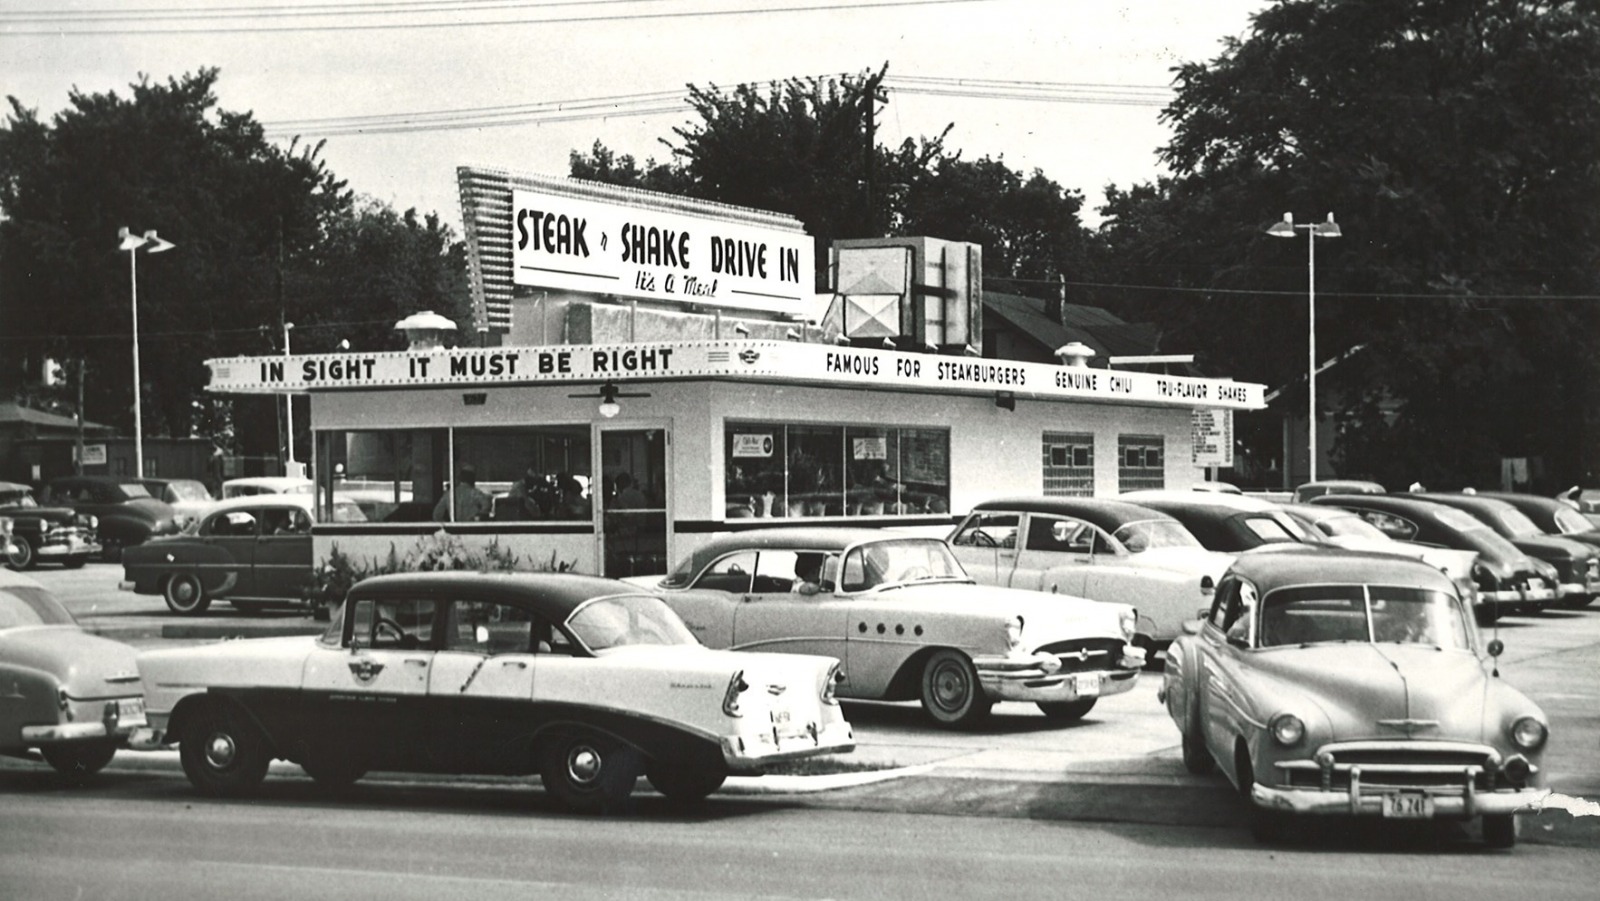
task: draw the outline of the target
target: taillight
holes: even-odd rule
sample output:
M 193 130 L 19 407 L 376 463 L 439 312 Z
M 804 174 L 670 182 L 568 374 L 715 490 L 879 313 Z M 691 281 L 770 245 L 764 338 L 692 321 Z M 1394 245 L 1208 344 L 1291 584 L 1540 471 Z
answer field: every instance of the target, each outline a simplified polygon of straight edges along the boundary
M 843 681 L 844 677 L 841 665 L 836 661 L 830 668 L 825 678 L 821 693 L 821 702 L 826 705 L 838 705 L 836 694 L 838 685 Z
M 736 671 L 730 679 L 725 695 L 722 708 L 725 714 L 732 717 L 742 717 L 739 696 L 750 687 L 743 677 L 743 671 Z

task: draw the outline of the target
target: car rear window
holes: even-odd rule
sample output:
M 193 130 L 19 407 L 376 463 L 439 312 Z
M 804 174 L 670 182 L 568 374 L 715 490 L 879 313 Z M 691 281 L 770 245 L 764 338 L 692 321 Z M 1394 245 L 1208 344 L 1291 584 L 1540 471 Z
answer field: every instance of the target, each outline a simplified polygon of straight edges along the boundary
M 1431 512 L 1442 523 L 1458 531 L 1466 532 L 1473 531 L 1489 531 L 1488 526 L 1468 513 L 1452 508 L 1441 507 Z
M 0 628 L 40 625 L 75 625 L 75 619 L 45 589 L 31 586 L 0 587 Z

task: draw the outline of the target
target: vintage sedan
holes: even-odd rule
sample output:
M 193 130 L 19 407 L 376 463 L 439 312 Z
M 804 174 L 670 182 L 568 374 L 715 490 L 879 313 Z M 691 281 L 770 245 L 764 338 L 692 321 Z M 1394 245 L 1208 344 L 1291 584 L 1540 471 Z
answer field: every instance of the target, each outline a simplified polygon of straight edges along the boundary
M 79 568 L 102 550 L 97 537 L 98 519 L 92 515 L 79 513 L 68 507 L 41 506 L 35 497 L 30 485 L 0 481 L 0 516 L 12 522 L 10 548 L 0 547 L 5 562 L 14 569 L 23 570 L 32 568 L 43 562 L 58 562 L 68 568 Z
M 982 584 L 1067 594 L 1136 606 L 1139 614 L 1135 640 L 1152 657 L 1180 633 L 1182 623 L 1192 619 L 1197 608 L 1209 602 L 1213 587 L 1235 556 L 1207 550 L 1179 521 L 1164 513 L 1121 500 L 1077 497 L 1021 497 L 990 500 L 977 505 L 949 536 L 949 542 L 966 571 Z
M 1064 722 L 1082 719 L 1102 696 L 1130 691 L 1146 657 L 1133 643 L 1137 613 L 1130 605 L 1101 603 L 1078 597 L 976 585 L 943 540 L 864 528 L 801 527 L 751 530 L 712 539 L 690 554 L 666 577 L 634 577 L 627 581 L 656 590 L 708 647 L 827 655 L 844 661 L 840 697 L 887 701 L 918 700 L 935 723 L 959 728 L 981 722 L 998 700 L 1036 703 L 1047 716 Z
M 119 587 L 141 594 L 161 594 L 171 612 L 190 616 L 205 613 L 214 599 L 224 599 L 241 612 L 255 612 L 267 606 L 303 606 L 313 575 L 313 497 L 308 494 L 271 494 L 238 497 L 220 502 L 194 528 L 184 534 L 155 539 L 123 551 L 124 578 Z M 362 522 L 366 519 L 356 504 L 339 500 L 333 506 L 333 522 Z
M 1235 554 L 1269 545 L 1294 545 L 1300 543 L 1320 543 L 1295 520 L 1273 503 L 1254 497 L 1209 493 L 1162 490 L 1142 490 L 1121 494 L 1120 499 L 1170 515 L 1182 523 L 1206 549 L 1219 552 Z
M 697 801 L 719 788 L 729 774 L 759 774 L 776 762 L 854 749 L 854 736 L 834 697 L 839 661 L 817 656 L 730 653 L 705 649 L 660 599 L 621 582 L 572 574 L 428 572 L 375 576 L 356 585 L 324 635 L 246 640 L 144 652 L 138 657 L 156 742 L 176 742 L 186 777 L 203 795 L 245 795 L 260 784 L 272 759 L 296 761 L 317 783 L 344 786 L 373 770 L 458 774 L 539 775 L 546 790 L 569 808 L 592 813 L 613 810 L 630 796 L 639 775 L 672 800 Z
M 52 480 L 47 487 L 47 504 L 73 508 L 77 513 L 96 517 L 102 560 L 118 563 L 123 549 L 143 543 L 151 538 L 181 532 L 182 525 L 176 512 L 169 504 L 152 496 L 147 488 L 135 478 L 96 475 L 63 477 Z
M 135 730 L 146 725 L 142 688 L 135 662 L 135 649 L 119 642 L 86 633 L 53 595 L 29 577 L 0 569 L 0 692 L 0 754 L 27 757 L 36 751 L 53 769 L 70 778 L 92 775 L 106 766 Z
M 1160 697 L 1180 732 L 1184 765 L 1197 775 L 1219 767 L 1248 803 L 1256 838 L 1270 841 L 1292 826 L 1292 815 L 1346 815 L 1400 819 L 1480 819 L 1487 844 L 1507 848 L 1516 842 L 1515 813 L 1529 808 L 1543 796 L 1542 752 L 1548 736 L 1548 721 L 1539 707 L 1501 679 L 1491 657 L 1500 653 L 1498 641 L 1483 649 L 1468 610 L 1448 577 L 1419 561 L 1354 552 L 1294 551 L 1242 556 L 1223 580 L 1208 614 L 1170 648 Z
M 1477 603 L 1477 587 L 1473 577 L 1473 568 L 1479 558 L 1477 552 L 1430 546 L 1395 539 L 1354 512 L 1339 507 L 1320 505 L 1287 503 L 1278 505 L 1322 542 L 1345 549 L 1406 556 L 1421 560 L 1439 569 L 1453 580 L 1462 598 L 1475 610 Z
M 1558 571 L 1557 602 L 1566 607 L 1582 607 L 1592 602 L 1600 593 L 1600 551 L 1582 542 L 1547 534 L 1527 516 L 1513 505 L 1503 500 L 1475 494 L 1429 492 L 1412 496 L 1462 510 L 1485 524 L 1497 534 L 1534 559 L 1547 563 Z
M 1506 501 L 1519 510 L 1537 525 L 1545 534 L 1558 536 L 1600 548 L 1600 527 L 1564 501 L 1538 495 L 1508 492 L 1480 491 L 1478 495 Z
M 1556 597 L 1556 573 L 1552 567 L 1534 560 L 1468 513 L 1407 494 L 1329 495 L 1311 499 L 1310 504 L 1339 507 L 1354 512 L 1396 540 L 1476 552 L 1478 557 L 1471 570 L 1477 590 L 1476 617 L 1484 625 L 1511 611 L 1526 612 L 1551 604 Z

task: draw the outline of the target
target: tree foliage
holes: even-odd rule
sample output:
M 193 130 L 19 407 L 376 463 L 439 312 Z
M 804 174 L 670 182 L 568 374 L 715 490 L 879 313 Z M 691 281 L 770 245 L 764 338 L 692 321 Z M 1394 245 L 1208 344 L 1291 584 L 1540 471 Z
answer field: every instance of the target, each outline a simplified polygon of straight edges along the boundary
M 1262 335 L 1304 335 L 1308 240 L 1278 241 L 1263 231 L 1284 209 L 1303 222 L 1334 210 L 1345 237 L 1316 242 L 1319 358 L 1326 361 L 1357 345 L 1364 349 L 1325 375 L 1318 393 L 1339 397 L 1337 458 L 1342 470 L 1404 485 L 1415 479 L 1447 487 L 1498 482 L 1500 457 L 1541 457 L 1555 479 L 1574 480 L 1600 467 L 1596 353 L 1600 283 L 1600 187 L 1600 14 L 1591 2 L 1282 0 L 1257 15 L 1246 39 L 1228 41 L 1218 59 L 1176 69 L 1176 98 L 1163 114 L 1175 132 L 1163 155 L 1175 177 L 1108 197 L 1099 258 L 1108 281 L 1183 289 L 1121 298 L 1137 310 L 1166 322 L 1172 340 L 1193 346 L 1217 371 L 1291 388 L 1307 367 L 1303 342 L 1261 340 Z
M 464 299 L 461 253 L 437 218 L 398 217 L 378 204 L 361 204 L 320 159 L 321 146 L 271 145 L 251 114 L 218 110 L 213 89 L 220 73 L 206 69 L 162 82 L 142 78 L 127 94 L 71 92 L 68 107 L 47 121 L 13 97 L 0 137 L 0 275 L 0 355 L 12 362 L 0 374 L 0 392 L 11 397 L 44 359 L 86 361 L 84 415 L 132 434 L 132 267 L 136 266 L 144 428 L 147 435 L 214 435 L 229 422 L 239 427 L 246 452 L 269 452 L 277 442 L 273 407 L 265 402 L 234 418 L 203 400 L 207 357 L 281 352 L 281 323 L 296 321 L 295 351 L 331 350 L 343 336 L 358 346 L 394 346 L 394 315 L 437 297 L 442 313 L 458 312 Z M 117 229 L 156 230 L 175 250 L 135 259 L 117 249 Z

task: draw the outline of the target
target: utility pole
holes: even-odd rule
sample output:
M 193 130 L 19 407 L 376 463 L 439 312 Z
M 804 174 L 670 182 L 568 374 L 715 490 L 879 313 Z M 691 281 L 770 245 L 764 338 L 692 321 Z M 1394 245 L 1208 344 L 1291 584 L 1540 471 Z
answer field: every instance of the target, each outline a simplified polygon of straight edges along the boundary
M 882 87 L 888 63 L 877 74 L 868 76 L 863 84 L 862 91 L 864 130 L 864 170 L 865 224 L 873 237 L 881 237 L 886 229 L 881 227 L 876 202 L 876 183 L 875 118 L 876 104 L 887 101 L 887 96 Z

